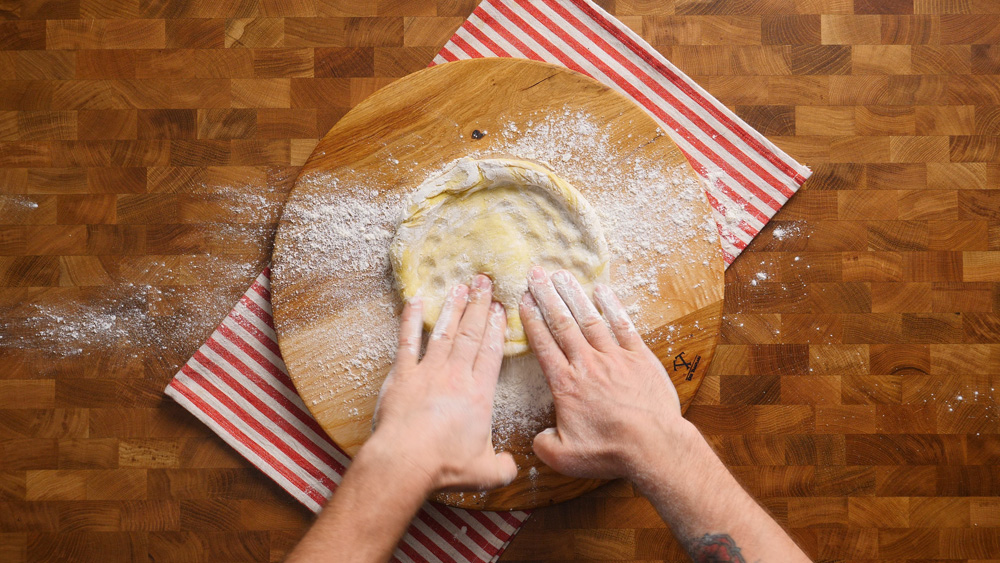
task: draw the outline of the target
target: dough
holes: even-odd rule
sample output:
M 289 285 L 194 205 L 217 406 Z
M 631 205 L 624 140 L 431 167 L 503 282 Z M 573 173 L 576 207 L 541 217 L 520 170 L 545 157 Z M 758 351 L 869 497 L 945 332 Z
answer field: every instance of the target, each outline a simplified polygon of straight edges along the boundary
M 462 158 L 449 165 L 443 172 L 420 185 L 410 197 L 390 248 L 390 257 L 397 285 L 404 300 L 419 295 L 424 303 L 424 325 L 430 331 L 438 319 L 448 288 L 460 283 L 468 284 L 476 273 L 483 272 L 494 281 L 494 298 L 504 306 L 507 314 L 507 327 L 504 351 L 507 356 L 523 354 L 529 349 L 519 315 L 519 302 L 527 287 L 527 272 L 533 264 L 543 265 L 548 272 L 563 268 L 576 275 L 586 290 L 591 293 L 595 283 L 608 281 L 610 253 L 597 215 L 580 193 L 546 166 L 524 160 Z

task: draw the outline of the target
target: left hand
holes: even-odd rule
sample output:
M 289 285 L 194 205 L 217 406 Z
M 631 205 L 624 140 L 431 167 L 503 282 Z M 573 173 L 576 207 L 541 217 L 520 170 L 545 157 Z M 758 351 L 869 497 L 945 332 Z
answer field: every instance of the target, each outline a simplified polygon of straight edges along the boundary
M 422 303 L 417 299 L 409 301 L 403 309 L 396 360 L 382 387 L 375 413 L 375 430 L 365 449 L 378 448 L 386 458 L 411 465 L 413 469 L 426 475 L 426 492 L 441 489 L 488 489 L 508 484 L 516 477 L 517 467 L 510 453 L 494 453 L 491 436 L 491 422 L 494 395 L 502 359 L 506 318 L 503 307 L 492 300 L 492 283 L 486 275 L 476 275 L 470 288 L 461 284 L 450 291 L 422 359 L 418 358 L 422 333 Z

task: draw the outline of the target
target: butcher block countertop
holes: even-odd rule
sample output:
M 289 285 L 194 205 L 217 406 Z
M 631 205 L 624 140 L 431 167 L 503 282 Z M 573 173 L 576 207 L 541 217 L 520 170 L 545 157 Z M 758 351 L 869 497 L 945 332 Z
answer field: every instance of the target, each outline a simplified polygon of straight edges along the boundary
M 281 202 L 318 139 L 352 106 L 383 85 L 425 66 L 476 5 L 468 1 L 266 0 L 25 0 L 0 6 L 0 561 L 279 561 L 303 533 L 312 515 L 161 391 L 266 263 Z M 1000 278 L 1000 4 L 991 0 L 605 0 L 602 4 L 757 129 L 815 171 L 813 176 L 727 272 L 722 337 L 708 376 L 687 413 L 743 484 L 816 560 L 995 560 L 1000 544 Z M 614 483 L 566 504 L 535 511 L 502 560 L 683 560 L 682 552 L 649 504 L 624 483 Z

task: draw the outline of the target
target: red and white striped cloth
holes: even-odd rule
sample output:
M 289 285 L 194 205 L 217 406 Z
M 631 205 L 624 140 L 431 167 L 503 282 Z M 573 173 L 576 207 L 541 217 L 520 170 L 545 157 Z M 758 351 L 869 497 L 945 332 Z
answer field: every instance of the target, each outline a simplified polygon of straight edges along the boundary
M 587 75 L 619 91 L 647 110 L 683 151 L 698 174 L 707 180 L 706 192 L 719 227 L 726 265 L 730 264 L 810 175 L 809 169 L 795 161 L 715 99 L 628 28 L 588 0 L 484 0 L 434 59 L 434 63 L 481 57 L 516 57 L 558 64 Z
M 809 170 L 786 155 L 684 75 L 629 29 L 587 0 L 484 0 L 431 63 L 490 56 L 524 58 L 555 63 L 585 73 L 625 94 L 647 110 L 683 150 L 698 173 L 707 179 L 706 192 L 716 214 L 728 266 L 809 175 Z M 318 511 L 336 488 L 350 460 L 317 425 L 293 387 L 277 345 L 270 305 L 270 272 L 266 268 L 208 340 L 172 380 L 165 391 L 308 508 Z M 394 553 L 394 561 L 481 562 L 495 561 L 529 514 L 525 512 L 479 512 L 425 504 Z

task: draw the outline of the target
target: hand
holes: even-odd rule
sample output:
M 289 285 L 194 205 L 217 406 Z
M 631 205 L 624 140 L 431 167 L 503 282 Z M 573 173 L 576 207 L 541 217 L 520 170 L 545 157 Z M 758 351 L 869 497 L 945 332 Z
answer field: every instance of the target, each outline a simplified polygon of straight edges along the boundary
M 422 333 L 422 304 L 417 298 L 404 306 L 400 329 L 399 346 L 395 362 L 382 387 L 375 411 L 375 432 L 365 447 L 378 447 L 388 458 L 407 463 L 426 475 L 427 492 L 443 488 L 486 489 L 508 484 L 516 477 L 517 467 L 510 453 L 494 454 L 491 437 L 491 421 L 494 395 L 502 359 L 506 317 L 502 305 L 491 300 L 492 283 L 487 276 L 476 275 L 470 288 L 461 284 L 450 291 L 422 359 L 418 359 Z
M 546 376 L 553 395 L 556 414 L 556 427 L 547 429 L 535 437 L 533 447 L 539 458 L 558 472 L 577 477 L 608 479 L 623 477 L 635 479 L 643 452 L 664 448 L 663 439 L 687 430 L 676 391 L 661 363 L 641 339 L 623 306 L 610 288 L 598 284 L 594 292 L 600 314 L 574 276 L 564 270 L 557 271 L 550 278 L 542 268 L 536 267 L 529 272 L 529 291 L 522 298 L 520 314 L 529 342 Z

